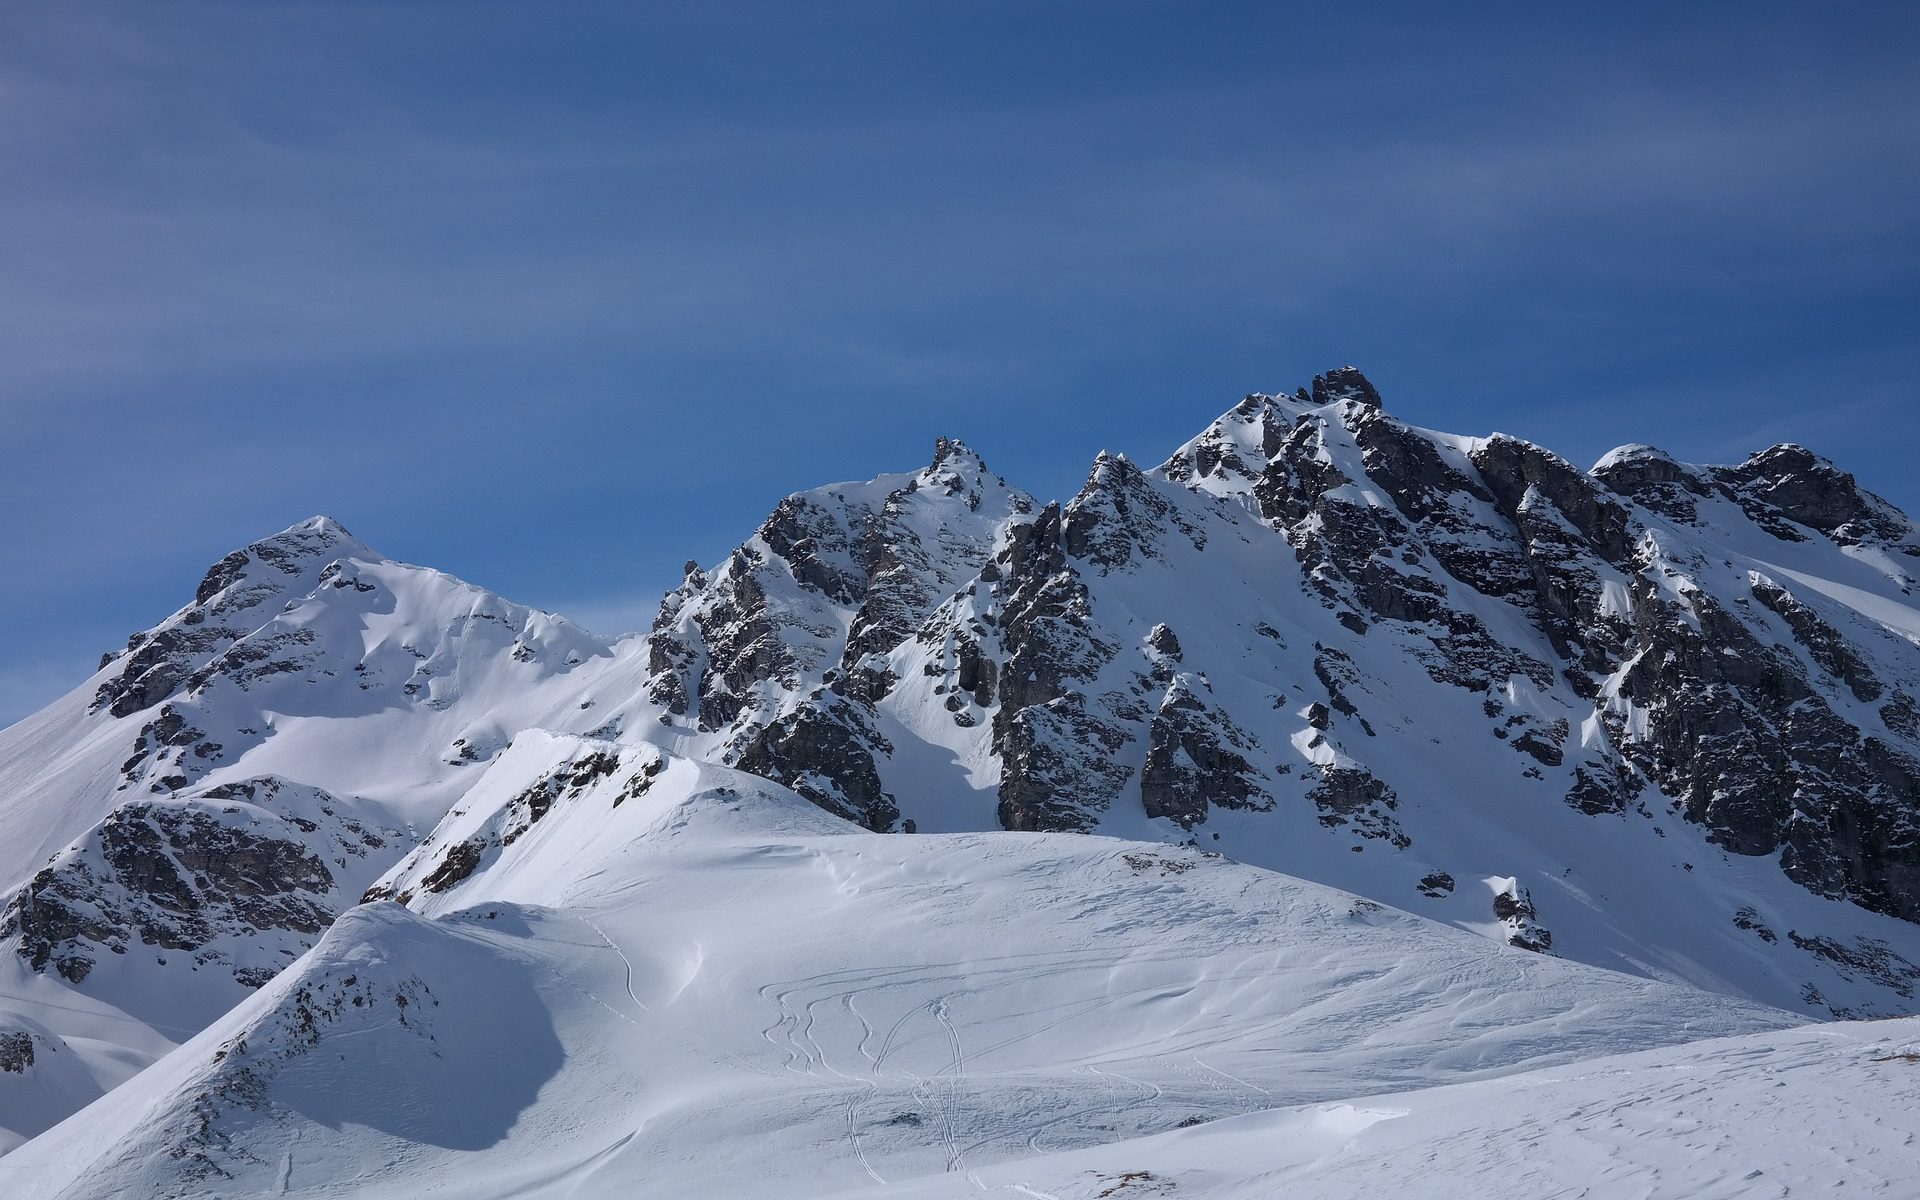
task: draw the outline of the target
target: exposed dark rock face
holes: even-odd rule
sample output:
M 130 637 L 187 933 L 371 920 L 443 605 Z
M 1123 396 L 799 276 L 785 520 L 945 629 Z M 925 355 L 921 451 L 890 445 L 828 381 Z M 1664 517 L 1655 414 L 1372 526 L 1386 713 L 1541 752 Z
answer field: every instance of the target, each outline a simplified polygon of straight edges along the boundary
M 897 815 L 871 761 L 886 742 L 869 728 L 870 708 L 894 686 L 891 674 L 867 660 L 912 636 L 932 610 L 987 564 L 999 526 L 1032 506 L 1027 497 L 1007 487 L 962 443 L 942 438 L 930 466 L 896 486 L 852 485 L 788 497 L 751 540 L 711 574 L 689 563 L 684 584 L 666 597 L 650 638 L 648 695 L 667 710 L 667 720 L 693 716 L 698 730 L 725 735 L 726 759 L 785 782 L 836 812 L 874 828 L 890 828 Z M 991 702 L 998 670 L 976 647 L 968 654 L 964 689 L 982 707 Z M 954 707 L 957 725 L 979 720 L 963 706 Z
M 430 892 L 436 893 L 444 891 L 470 877 L 479 868 L 486 845 L 485 839 L 471 838 L 450 846 L 434 869 L 421 880 L 421 887 Z M 364 903 L 388 897 L 371 890 L 362 898 Z
M 261 965 L 233 942 L 282 939 L 302 950 L 331 922 L 343 899 L 323 850 L 341 863 L 367 859 L 388 847 L 387 839 L 327 794 L 267 777 L 201 791 L 190 798 L 123 803 L 88 836 L 35 875 L 0 911 L 0 932 L 34 971 L 54 970 L 74 984 L 84 981 L 104 953 L 125 954 L 137 944 L 186 953 L 194 966 L 222 965 L 238 976 Z M 276 952 L 274 970 L 293 955 Z
M 174 695 L 191 676 L 260 625 L 285 598 L 311 589 L 325 563 L 348 552 L 370 553 L 337 523 L 320 517 L 226 556 L 209 570 L 196 591 L 194 603 L 154 630 L 132 635 L 124 652 L 102 664 L 118 663 L 117 671 L 98 685 L 92 707 L 122 718 L 136 714 Z
M 956 653 L 956 682 L 960 690 L 970 695 L 975 705 L 982 708 L 991 708 L 997 701 L 998 666 L 972 638 L 961 638 Z
M 1006 493 L 986 472 L 985 464 L 962 443 L 941 437 L 931 465 L 902 488 L 888 495 L 879 512 L 863 531 L 860 552 L 865 574 L 842 663 L 850 671 L 868 654 L 888 650 L 912 634 L 931 610 L 985 565 L 992 540 L 978 530 L 978 517 L 1025 513 L 1031 504 L 1023 495 Z M 928 537 L 924 515 L 948 508 L 956 518 L 962 508 L 971 521 L 936 520 Z
M 1752 585 L 1753 595 L 1766 607 L 1784 620 L 1800 644 L 1823 670 L 1844 682 L 1858 700 L 1868 702 L 1877 700 L 1885 690 L 1863 657 L 1829 624 L 1812 609 L 1799 601 L 1783 588 L 1765 578 L 1756 578 Z
M 1817 936 L 1804 936 L 1790 929 L 1787 936 L 1792 945 L 1809 954 L 1836 965 L 1843 977 L 1863 977 L 1904 997 L 1912 997 L 1920 980 L 1920 966 L 1881 942 L 1869 940 L 1848 944 Z
M 0 1032 L 0 1072 L 23 1074 L 34 1065 L 36 1058 L 34 1037 L 25 1031 L 7 1030 Z
M 521 792 L 509 802 L 507 822 L 499 836 L 501 845 L 510 845 L 546 816 L 557 804 L 577 799 L 597 782 L 614 774 L 622 765 L 619 756 L 610 751 L 591 751 L 557 768 Z
M 185 680 L 195 659 L 225 647 L 244 633 L 243 629 L 192 627 L 163 629 L 147 637 L 135 636 L 122 658 L 120 673 L 102 683 L 96 693 L 95 707 L 105 705 L 114 717 L 128 717 L 168 698 Z
M 1378 408 L 1382 402 L 1378 392 L 1359 370 L 1351 366 L 1345 366 L 1314 377 L 1307 397 L 1313 404 L 1322 406 L 1341 401 L 1352 401 L 1369 407 Z
M 1889 731 L 1912 742 L 1920 742 L 1920 704 L 1912 695 L 1897 689 L 1890 700 L 1879 709 L 1880 716 Z
M 1507 942 L 1517 948 L 1543 953 L 1549 952 L 1552 947 L 1552 933 L 1539 924 L 1534 905 L 1528 890 L 1515 884 L 1495 894 L 1493 901 L 1493 915 L 1507 928 Z
M 1477 447 L 1472 459 L 1495 497 L 1495 509 L 1519 536 L 1532 584 L 1528 607 L 1558 652 L 1591 673 L 1601 671 L 1626 638 L 1625 620 L 1605 606 L 1609 583 L 1630 554 L 1626 510 L 1565 461 L 1525 442 L 1497 435 Z
M 1222 714 L 1210 710 L 1184 674 L 1174 678 L 1149 726 L 1149 744 L 1141 778 L 1142 801 L 1148 817 L 1168 817 L 1189 831 L 1204 821 L 1210 804 L 1228 808 L 1272 808 L 1247 754 L 1253 752 L 1250 740 Z
M 1612 491 L 1654 512 L 1688 525 L 1697 520 L 1699 500 L 1716 494 L 1716 485 L 1696 469 L 1680 463 L 1664 452 L 1652 447 L 1636 445 L 1620 448 L 1593 469 L 1592 476 Z
M 829 489 L 785 502 L 756 537 L 710 576 L 693 568 L 663 608 L 652 646 L 652 693 L 670 713 L 724 739 L 728 760 L 794 786 L 823 806 L 877 829 L 896 826 L 906 797 L 881 726 L 918 705 L 979 736 L 997 773 L 997 820 L 1011 830 L 1094 830 L 1119 811 L 1165 821 L 1172 837 L 1193 837 L 1223 809 L 1292 812 L 1390 849 L 1410 846 L 1425 786 L 1398 759 L 1428 720 L 1396 673 L 1404 661 L 1485 721 L 1455 752 L 1591 820 L 1634 821 L 1678 813 L 1727 854 L 1778 855 L 1788 877 L 1818 893 L 1912 920 L 1920 914 L 1920 669 L 1909 644 L 1836 601 L 1725 549 L 1701 532 L 1754 525 L 1773 538 L 1826 539 L 1897 562 L 1920 552 L 1911 521 L 1799 447 L 1775 447 L 1734 468 L 1691 467 L 1647 446 L 1622 447 L 1588 472 L 1518 437 L 1450 438 L 1397 422 L 1360 371 L 1341 367 L 1291 396 L 1248 396 L 1155 472 L 1103 453 L 1072 500 L 1039 508 L 995 492 L 971 456 L 943 442 L 929 470 L 881 494 Z M 1198 626 L 1192 612 L 1258 575 L 1263 594 Z M 1517 908 L 1515 937 L 1546 946 Z
M 607 804 L 611 809 L 647 793 L 667 768 L 665 758 L 654 748 L 582 741 L 574 745 L 568 757 L 545 770 L 490 814 L 483 828 L 458 839 L 442 841 L 438 833 L 419 843 L 405 861 L 412 870 L 405 873 L 429 893 L 445 893 L 473 877 L 507 848 L 520 841 L 557 810 L 582 803 L 590 794 L 611 795 Z M 361 905 L 389 899 L 405 904 L 414 897 L 411 888 L 396 891 L 394 884 L 384 881 L 367 888 L 358 898 Z
M 1319 781 L 1307 794 L 1318 809 L 1320 823 L 1330 828 L 1350 827 L 1359 837 L 1384 840 L 1396 848 L 1404 849 L 1412 843 L 1394 820 L 1393 812 L 1398 806 L 1398 798 L 1386 784 L 1366 770 L 1356 766 L 1323 765 L 1318 768 Z
M 1003 828 L 1022 831 L 1088 831 L 1097 824 L 1098 817 L 1123 791 L 1134 771 L 1117 758 L 1131 740 L 1128 732 L 1092 714 L 1083 696 L 1070 692 L 1049 701 L 1020 710 L 1006 724 L 998 742 L 1003 771 L 997 815 Z
M 1595 758 L 1574 766 L 1574 780 L 1565 797 L 1566 804 L 1587 815 L 1592 816 L 1623 812 L 1631 799 L 1627 779 L 1623 778 L 1616 761 L 1611 758 Z
M 1177 636 L 1165 623 L 1155 625 L 1148 635 L 1147 644 L 1155 654 L 1172 663 L 1177 663 L 1182 660 L 1183 654 Z
M 1746 622 L 1701 592 L 1689 593 L 1686 606 L 1658 599 L 1651 588 L 1635 588 L 1636 631 L 1644 646 L 1622 678 L 1621 692 L 1649 714 L 1647 735 L 1625 745 L 1632 762 L 1732 852 L 1754 855 L 1782 852 L 1782 866 L 1790 877 L 1820 894 L 1911 919 L 1920 915 L 1920 773 L 1911 750 L 1900 750 L 1846 722 L 1810 683 L 1808 667 L 1788 648 L 1763 643 Z M 1879 685 L 1834 644 L 1809 654 L 1829 661 L 1864 691 Z M 1820 645 L 1824 632 L 1799 613 L 1804 632 Z M 1777 607 L 1792 613 L 1786 593 L 1763 588 Z
M 1061 539 L 1062 512 L 1058 505 L 1048 505 L 1033 524 L 1015 527 L 1005 554 L 1004 579 L 994 587 L 1002 601 L 1001 642 L 1006 654 L 1000 677 L 1001 719 L 1009 720 L 1022 710 L 1051 702 L 1066 694 L 1068 679 L 1091 682 L 1118 651 L 1117 646 L 1093 637 L 1092 605 L 1084 584 L 1068 566 Z
M 900 816 L 897 804 L 881 784 L 874 756 L 892 749 L 871 730 L 871 709 L 860 702 L 823 688 L 803 704 L 756 730 L 734 764 L 741 769 L 783 783 L 827 810 L 879 832 L 891 830 Z
M 1898 510 L 1859 488 L 1853 476 L 1800 446 L 1785 443 L 1752 455 L 1742 466 L 1718 469 L 1714 475 L 1757 523 L 1785 541 L 1803 540 L 1806 533 L 1782 522 L 1788 522 L 1824 534 L 1845 545 L 1881 542 L 1907 543 L 1912 536 L 1912 526 Z M 1907 544 L 1906 553 L 1920 555 L 1920 547 Z
M 1159 555 L 1159 542 L 1177 526 L 1180 533 L 1192 539 L 1197 531 L 1128 459 L 1103 453 L 1097 460 L 1087 485 L 1063 513 L 1062 544 L 1067 557 L 1089 563 L 1091 568 L 1102 574 L 1124 567 L 1136 555 L 1149 558 Z
M 1032 523 L 1014 527 L 999 561 L 1002 578 L 992 586 L 1002 608 L 1000 642 L 1004 660 L 991 743 L 1003 763 L 997 816 L 1004 828 L 1019 830 L 1088 830 L 1122 793 L 1134 770 L 1117 757 L 1135 736 L 1080 689 L 1093 685 L 1120 647 L 1096 636 L 1091 600 L 1077 567 L 1070 564 L 1065 529 L 1078 528 L 1077 543 L 1086 554 L 1098 554 L 1110 568 L 1125 564 L 1132 547 L 1125 514 L 1154 507 L 1120 501 L 1083 516 L 1078 498 L 1065 509 L 1050 503 Z M 1138 470 L 1104 459 L 1124 487 L 1134 486 Z
M 120 775 L 128 782 L 135 781 L 141 768 L 154 758 L 166 759 L 169 749 L 178 752 L 190 747 L 205 746 L 207 750 L 195 756 L 202 759 L 215 757 L 221 748 L 217 743 L 206 741 L 204 732 L 189 725 L 183 715 L 171 705 L 163 705 L 157 715 L 142 726 L 134 744 L 134 752 L 120 768 Z M 158 792 L 185 786 L 184 774 L 156 782 L 151 790 Z M 175 753 L 172 757 L 176 765 L 185 762 L 185 753 Z
M 1565 686 L 1594 709 L 1542 717 L 1535 704 L 1490 697 L 1485 706 L 1494 734 L 1546 770 L 1570 768 L 1565 800 L 1579 811 L 1601 817 L 1626 811 L 1653 782 L 1726 849 L 1744 854 L 1782 853 L 1787 874 L 1819 892 L 1910 918 L 1920 915 L 1920 894 L 1909 881 L 1920 846 L 1920 807 L 1913 782 L 1920 709 L 1896 699 L 1882 706 L 1887 737 L 1852 723 L 1829 702 L 1829 678 L 1860 702 L 1880 702 L 1891 690 L 1861 638 L 1770 578 L 1751 581 L 1752 611 L 1735 611 L 1693 580 L 1720 565 L 1686 555 L 1664 529 L 1695 523 L 1706 505 L 1731 502 L 1772 535 L 1790 539 L 1824 534 L 1842 545 L 1876 545 L 1911 554 L 1916 543 L 1911 522 L 1830 465 L 1797 447 L 1776 447 L 1733 469 L 1693 469 L 1645 446 L 1617 450 L 1588 475 L 1535 446 L 1504 436 L 1474 440 L 1464 458 L 1369 406 L 1296 412 L 1253 396 L 1164 469 L 1169 478 L 1244 500 L 1292 543 L 1315 594 L 1353 631 L 1390 625 L 1427 639 L 1432 649 L 1410 649 L 1432 678 L 1484 693 L 1517 676 L 1542 693 Z M 1475 593 L 1505 603 L 1552 643 L 1551 664 L 1492 631 L 1460 601 Z M 1332 713 L 1359 715 L 1353 680 L 1334 654 L 1314 663 Z M 1345 439 L 1359 450 L 1363 474 L 1342 467 Z M 1626 723 L 1609 695 L 1631 702 L 1644 719 Z M 1389 503 L 1368 502 L 1356 491 L 1375 488 Z M 1577 758 L 1572 729 L 1585 720 Z M 1336 812 L 1353 792 L 1333 791 Z
M 1494 497 L 1497 509 L 1512 518 L 1537 507 L 1540 498 L 1552 506 L 1552 514 L 1571 526 L 1592 550 L 1614 564 L 1624 562 L 1629 552 L 1626 511 L 1598 489 L 1590 478 L 1559 457 L 1518 439 L 1496 434 L 1478 444 L 1470 458 Z

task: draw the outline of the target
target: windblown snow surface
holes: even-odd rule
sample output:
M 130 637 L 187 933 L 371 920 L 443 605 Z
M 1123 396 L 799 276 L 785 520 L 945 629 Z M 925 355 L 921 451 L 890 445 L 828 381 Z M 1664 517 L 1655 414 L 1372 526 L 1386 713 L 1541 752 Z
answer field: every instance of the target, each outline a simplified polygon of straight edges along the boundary
M 1169 1197 L 1215 1200 L 1403 1196 L 1464 1197 L 1634 1197 L 1646 1200 L 1850 1195 L 1913 1196 L 1915 1189 L 1914 1111 L 1920 1104 L 1920 1021 L 1896 1020 L 1815 1026 L 1606 1058 L 1489 1081 L 1273 1110 L 1084 1151 L 1048 1155 L 980 1169 L 970 1179 L 928 1178 L 852 1193 L 867 1200 L 925 1200 L 996 1195 L 1040 1200 Z

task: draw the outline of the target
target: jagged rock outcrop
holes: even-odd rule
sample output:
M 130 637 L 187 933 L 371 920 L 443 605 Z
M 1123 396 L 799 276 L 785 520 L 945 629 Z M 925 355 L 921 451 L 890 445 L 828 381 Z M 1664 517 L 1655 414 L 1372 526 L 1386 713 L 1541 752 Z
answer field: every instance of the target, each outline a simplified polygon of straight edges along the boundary
M 115 671 L 98 685 L 91 707 L 125 718 L 162 702 L 251 633 L 289 599 L 312 591 L 327 564 L 352 555 L 371 556 L 371 552 L 334 520 L 318 517 L 225 556 L 209 570 L 196 590 L 194 602 L 154 629 L 134 634 L 123 651 L 103 657 L 101 667 L 113 666 Z M 265 654 L 250 652 L 241 657 L 255 669 Z
M 1148 817 L 1167 817 L 1188 830 L 1205 821 L 1209 808 L 1250 809 L 1272 808 L 1273 802 L 1249 756 L 1257 752 L 1254 741 L 1224 714 L 1209 707 L 1203 697 L 1205 682 L 1177 673 L 1170 682 L 1149 725 L 1148 746 L 1141 775 L 1142 804 Z
M 1492 906 L 1493 915 L 1503 928 L 1507 942 L 1516 948 L 1542 953 L 1551 952 L 1553 939 L 1551 932 L 1540 924 L 1529 891 L 1512 879 L 1500 881 L 1500 887 L 1494 894 Z
M 178 952 L 190 969 L 219 968 L 247 986 L 258 986 L 306 948 L 359 893 L 354 881 L 370 879 L 393 862 L 404 847 L 368 819 L 363 807 L 312 788 L 266 777 L 203 788 L 182 796 L 127 802 L 30 880 L 0 908 L 0 937 L 33 971 L 53 971 L 76 985 L 83 982 L 106 955 L 125 955 L 139 948 Z
M 890 753 L 893 747 L 872 731 L 871 706 L 823 687 L 806 701 L 755 730 L 734 764 L 740 769 L 782 783 L 827 810 L 878 832 L 892 830 L 899 817 L 899 809 L 880 781 L 874 757 Z
M 396 874 L 411 881 L 397 891 L 391 876 L 367 887 L 358 897 L 362 905 L 390 899 L 406 904 L 418 890 L 432 895 L 452 891 L 525 838 L 536 837 L 538 829 L 554 813 L 587 802 L 592 795 L 606 795 L 609 809 L 647 794 L 667 769 L 667 759 L 659 749 L 530 731 L 508 748 L 525 767 L 498 779 L 494 770 L 484 774 L 440 828 L 409 848 Z M 444 827 L 464 816 L 479 824 L 461 836 L 446 837 Z
M 26 1031 L 6 1030 L 0 1032 L 0 1071 L 23 1075 L 36 1062 L 35 1037 Z
M 1783 444 L 1754 454 L 1740 466 L 1714 470 L 1714 475 L 1751 518 L 1774 535 L 1790 541 L 1804 540 L 1807 530 L 1816 531 L 1843 545 L 1893 544 L 1909 557 L 1920 557 L 1911 522 L 1894 507 L 1860 489 L 1854 477 L 1799 445 Z
M 1548 769 L 1566 763 L 1573 726 L 1585 726 L 1566 801 L 1589 815 L 1621 812 L 1654 781 L 1719 844 L 1744 855 L 1783 853 L 1787 872 L 1820 892 L 1905 917 L 1920 913 L 1903 868 L 1885 860 L 1884 847 L 1914 844 L 1913 744 L 1843 718 L 1829 700 L 1836 682 L 1856 701 L 1878 701 L 1888 689 L 1872 664 L 1875 653 L 1891 651 L 1913 671 L 1912 652 L 1857 613 L 1844 613 L 1851 637 L 1811 603 L 1759 572 L 1743 573 L 1685 548 L 1700 521 L 1753 525 L 1771 537 L 1804 541 L 1812 530 L 1842 546 L 1879 545 L 1910 553 L 1912 523 L 1835 468 L 1798 447 L 1776 447 L 1733 469 L 1692 468 L 1643 445 L 1615 451 L 1588 473 L 1516 438 L 1451 439 L 1401 426 L 1371 404 L 1302 412 L 1268 398 L 1249 398 L 1166 467 L 1168 477 L 1244 502 L 1290 540 L 1319 598 L 1355 630 L 1386 622 L 1447 632 L 1419 655 L 1435 678 L 1477 690 L 1518 676 L 1540 692 L 1572 691 L 1563 716 L 1489 699 L 1495 735 Z M 1551 643 L 1554 663 L 1491 633 L 1471 594 L 1498 601 Z
M 831 810 L 874 828 L 888 828 L 896 814 L 872 759 L 887 741 L 870 727 L 870 710 L 893 686 L 882 653 L 913 635 L 930 611 L 983 569 L 1005 527 L 1032 509 L 1031 500 L 996 477 L 965 444 L 942 437 L 930 464 L 918 473 L 819 489 L 784 499 L 755 536 L 710 573 L 689 562 L 683 584 L 665 599 L 648 640 L 648 696 L 664 709 L 663 718 L 717 736 L 720 757 L 786 782 Z M 980 658 L 974 657 L 967 692 L 979 690 Z

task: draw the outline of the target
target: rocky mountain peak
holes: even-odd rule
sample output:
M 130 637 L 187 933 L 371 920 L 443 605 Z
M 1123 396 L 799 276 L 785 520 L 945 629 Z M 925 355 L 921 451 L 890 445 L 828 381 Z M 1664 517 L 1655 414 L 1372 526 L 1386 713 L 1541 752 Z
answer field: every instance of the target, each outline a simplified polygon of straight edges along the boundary
M 1345 401 L 1353 401 L 1370 408 L 1379 409 L 1382 403 L 1380 393 L 1356 367 L 1346 365 L 1315 376 L 1309 389 L 1301 388 L 1298 397 L 1317 406 L 1324 406 Z
M 1588 473 L 1610 491 L 1663 515 L 1690 524 L 1696 519 L 1699 501 L 1716 493 L 1716 484 L 1706 472 L 1678 461 L 1664 450 L 1641 444 L 1628 444 L 1610 451 L 1594 464 Z
M 927 492 L 962 501 L 970 511 L 977 511 L 990 491 L 1007 492 L 1005 482 L 993 475 L 982 457 L 961 440 L 941 436 L 937 440 L 933 460 L 903 488 L 889 495 L 883 507 L 882 521 L 898 515 L 912 498 Z
M 930 472 L 946 466 L 961 470 L 984 471 L 987 467 L 980 455 L 960 439 L 941 436 L 936 439 L 935 451 L 929 467 Z
M 1103 449 L 1098 453 L 1090 470 L 1086 487 L 1091 488 L 1130 486 L 1133 479 L 1141 474 L 1140 469 L 1123 453 Z
M 1155 481 L 1124 455 L 1101 450 L 1080 493 L 1065 507 L 1063 528 L 1066 553 L 1072 558 L 1089 560 L 1103 571 L 1121 568 L 1135 552 L 1154 557 L 1163 524 L 1173 516 L 1173 507 L 1159 492 Z
M 718 739 L 723 760 L 746 763 L 834 810 L 883 829 L 891 822 L 891 803 L 872 776 L 872 749 L 883 744 L 867 726 L 871 704 L 895 685 L 883 655 L 909 637 L 939 604 L 983 571 L 1009 525 L 1032 510 L 1032 500 L 990 473 L 982 459 L 961 440 L 942 437 L 930 464 L 916 473 L 821 488 L 784 499 L 758 533 L 712 573 L 692 573 L 668 598 L 650 636 L 647 695 L 665 709 L 665 720 L 688 718 L 698 731 Z
M 1716 475 L 1754 519 L 1785 540 L 1800 540 L 1805 536 L 1779 523 L 1779 517 L 1824 534 L 1845 545 L 1871 541 L 1911 541 L 1915 532 L 1912 522 L 1887 502 L 1860 488 L 1853 476 L 1799 444 L 1783 443 L 1753 454 L 1740 466 L 1716 470 Z M 1908 545 L 1908 553 L 1920 557 L 1920 546 Z
M 101 669 L 116 668 L 96 689 L 92 710 L 107 709 L 114 717 L 125 717 L 153 706 L 177 690 L 195 670 L 213 660 L 291 601 L 318 588 L 330 574 L 341 576 L 340 562 L 386 562 L 333 519 L 319 515 L 229 553 L 209 568 L 196 589 L 194 601 L 152 628 L 132 634 L 124 650 L 102 656 Z
M 1662 448 L 1635 443 L 1616 447 L 1597 460 L 1587 473 L 1599 479 L 1615 492 L 1632 496 L 1656 485 L 1677 484 L 1703 492 L 1707 489 L 1696 470 L 1680 462 Z
M 209 569 L 196 591 L 195 603 L 202 606 L 227 589 L 257 566 L 288 576 L 299 576 L 307 564 L 348 557 L 378 561 L 382 557 L 352 535 L 338 522 L 326 516 L 315 516 L 227 555 Z

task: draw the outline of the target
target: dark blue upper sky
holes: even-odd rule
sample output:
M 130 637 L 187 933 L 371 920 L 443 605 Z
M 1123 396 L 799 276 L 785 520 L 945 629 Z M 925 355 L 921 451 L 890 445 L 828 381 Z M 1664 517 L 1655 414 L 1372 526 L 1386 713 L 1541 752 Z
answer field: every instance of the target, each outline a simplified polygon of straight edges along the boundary
M 1651 441 L 1693 461 L 1724 461 L 1781 439 L 1809 443 L 1906 508 L 1920 508 L 1911 462 L 1920 444 L 1920 6 L 1901 4 L 1560 5 L 1021 3 L 999 4 L 165 4 L 12 5 L 0 17 L 0 536 L 12 568 L 0 577 L 0 722 L 84 679 L 99 653 L 183 602 L 207 564 L 236 545 L 323 511 L 378 547 L 608 628 L 640 625 L 685 558 L 716 560 L 788 490 L 920 464 L 939 433 L 964 437 L 1013 481 L 1047 497 L 1072 492 L 1101 447 L 1154 462 L 1249 390 L 1290 390 L 1330 364 L 1360 364 L 1404 418 L 1461 433 L 1518 433 L 1585 463 L 1618 442 Z

